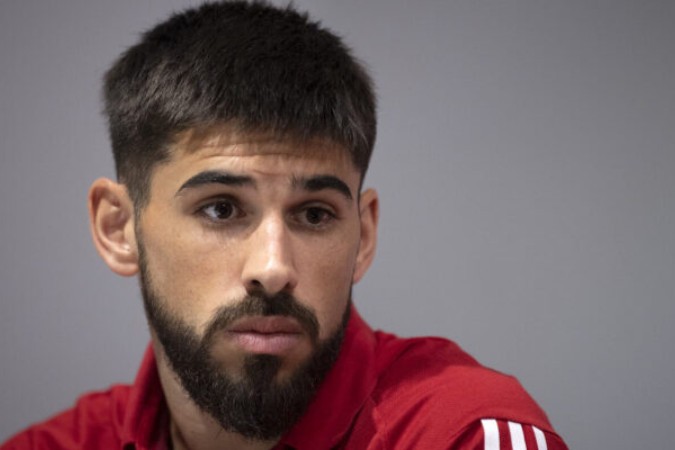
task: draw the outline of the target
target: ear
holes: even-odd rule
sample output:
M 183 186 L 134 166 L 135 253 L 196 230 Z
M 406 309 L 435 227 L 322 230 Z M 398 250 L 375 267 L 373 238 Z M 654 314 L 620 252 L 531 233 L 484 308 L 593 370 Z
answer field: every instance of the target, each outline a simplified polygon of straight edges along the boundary
M 95 181 L 90 188 L 88 199 L 90 226 L 95 247 L 106 264 L 116 273 L 123 276 L 132 276 L 138 272 L 138 253 L 134 225 L 134 212 L 133 205 L 125 186 L 108 179 L 102 178 Z
M 379 214 L 379 202 L 377 192 L 371 188 L 361 194 L 359 206 L 360 208 L 360 219 L 361 229 L 360 242 L 353 279 L 353 283 L 357 283 L 365 274 L 374 259 L 377 241 L 377 229 Z

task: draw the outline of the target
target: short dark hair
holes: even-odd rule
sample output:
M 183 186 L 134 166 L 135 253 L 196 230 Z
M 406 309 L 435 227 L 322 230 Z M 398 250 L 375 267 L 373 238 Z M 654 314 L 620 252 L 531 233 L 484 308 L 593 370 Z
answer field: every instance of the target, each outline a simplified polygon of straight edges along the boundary
M 375 97 L 371 81 L 366 71 L 337 36 L 291 7 L 277 8 L 263 1 L 223 1 L 207 4 L 176 14 L 143 34 L 141 41 L 122 54 L 104 76 L 104 100 L 118 179 L 127 185 L 134 203 L 141 206 L 147 201 L 150 175 L 155 165 L 169 157 L 169 149 L 179 133 L 195 128 L 232 124 L 246 132 L 271 132 L 280 137 L 309 138 L 327 138 L 344 147 L 363 177 L 368 166 L 376 135 Z

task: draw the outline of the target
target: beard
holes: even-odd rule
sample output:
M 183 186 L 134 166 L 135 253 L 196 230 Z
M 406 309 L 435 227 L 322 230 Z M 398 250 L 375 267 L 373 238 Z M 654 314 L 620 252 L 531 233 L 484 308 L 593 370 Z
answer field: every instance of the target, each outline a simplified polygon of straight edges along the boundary
M 144 256 L 142 245 L 139 240 L 140 280 L 145 310 L 150 325 L 162 346 L 171 368 L 194 403 L 217 421 L 224 430 L 237 433 L 249 439 L 268 440 L 280 437 L 295 424 L 305 411 L 320 384 L 334 364 L 339 354 L 350 313 L 351 296 L 346 308 L 339 328 L 325 340 L 318 340 L 319 330 L 318 321 L 313 311 L 302 305 L 291 295 L 283 292 L 270 296 L 261 291 L 252 292 L 234 305 L 220 307 L 209 322 L 202 338 L 180 318 L 170 313 L 165 306 L 168 302 L 155 290 Z M 283 361 L 279 356 L 264 354 L 249 354 L 244 357 L 241 376 L 237 376 L 212 357 L 212 350 L 219 335 L 233 322 L 247 316 L 268 316 L 273 315 L 295 318 L 312 341 L 312 353 L 293 373 L 279 381 L 277 376 Z

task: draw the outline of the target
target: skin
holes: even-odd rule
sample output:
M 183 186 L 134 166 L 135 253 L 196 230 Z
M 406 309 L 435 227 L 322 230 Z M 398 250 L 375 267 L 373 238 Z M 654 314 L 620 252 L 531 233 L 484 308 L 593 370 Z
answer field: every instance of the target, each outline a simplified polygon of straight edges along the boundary
M 314 312 L 319 324 L 319 340 L 325 339 L 337 330 L 348 302 L 352 285 L 361 279 L 372 262 L 376 243 L 378 207 L 377 193 L 371 189 L 359 194 L 361 174 L 353 165 L 346 151 L 338 145 L 322 140 L 305 141 L 279 140 L 266 135 L 244 134 L 226 129 L 216 135 L 196 138 L 188 133 L 177 142 L 168 161 L 156 166 L 152 172 L 149 203 L 137 215 L 124 185 L 105 179 L 94 181 L 89 196 L 91 227 L 95 244 L 101 256 L 114 272 L 126 276 L 138 275 L 138 232 L 142 235 L 148 269 L 154 285 L 171 314 L 181 318 L 200 336 L 217 308 L 235 303 L 248 292 L 261 288 L 271 295 L 285 290 Z M 234 433 L 224 432 L 211 417 L 200 411 L 181 387 L 166 360 L 159 342 L 151 330 L 161 380 L 171 414 L 171 434 L 174 448 L 206 449 L 215 448 L 271 448 L 277 441 L 251 442 Z M 303 333 L 294 336 L 293 345 L 278 352 L 283 362 L 277 376 L 282 381 L 310 356 L 314 348 L 310 338 Z M 251 350 L 224 335 L 212 349 L 214 358 L 232 375 L 240 376 L 243 357 Z M 217 173 L 220 181 L 187 182 L 198 174 Z M 245 182 L 234 185 L 222 182 L 224 174 L 244 178 Z M 312 182 L 327 176 L 342 182 L 348 193 L 334 183 Z

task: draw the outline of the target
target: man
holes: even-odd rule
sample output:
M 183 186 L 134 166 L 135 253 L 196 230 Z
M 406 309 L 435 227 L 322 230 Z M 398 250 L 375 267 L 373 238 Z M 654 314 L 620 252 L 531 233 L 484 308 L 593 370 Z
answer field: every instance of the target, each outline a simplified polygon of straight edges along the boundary
M 514 379 L 484 368 L 450 341 L 432 338 L 404 339 L 369 329 L 352 305 L 351 286 L 362 278 L 373 260 L 377 235 L 378 199 L 375 190 L 361 190 L 376 135 L 375 101 L 369 77 L 336 36 L 290 8 L 278 9 L 262 3 L 229 2 L 204 5 L 174 16 L 147 32 L 139 43 L 124 53 L 106 74 L 104 93 L 118 181 L 98 179 L 89 190 L 91 228 L 97 250 L 113 272 L 126 276 L 138 275 L 152 339 L 134 384 L 85 395 L 71 409 L 12 438 L 2 449 L 45 448 L 122 449 L 400 449 L 566 449 L 541 411 Z

